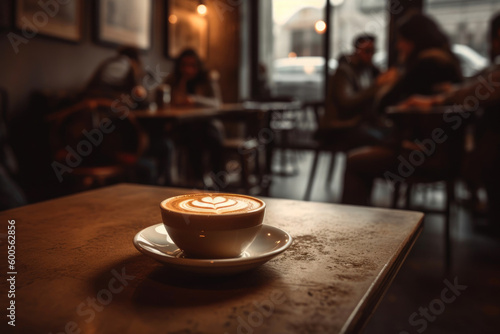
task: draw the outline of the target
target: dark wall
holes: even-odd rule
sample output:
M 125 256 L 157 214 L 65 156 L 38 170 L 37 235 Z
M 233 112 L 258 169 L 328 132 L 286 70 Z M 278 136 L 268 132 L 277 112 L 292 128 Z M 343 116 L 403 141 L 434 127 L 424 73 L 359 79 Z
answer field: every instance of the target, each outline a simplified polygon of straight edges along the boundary
M 0 86 L 7 90 L 10 103 L 9 112 L 10 117 L 15 116 L 26 108 L 30 94 L 35 91 L 76 91 L 83 88 L 98 65 L 102 60 L 115 54 L 115 49 L 94 43 L 92 36 L 93 24 L 92 1 L 81 1 L 84 3 L 83 40 L 78 44 L 72 44 L 40 35 L 30 39 L 28 43 L 19 45 L 19 52 L 16 54 L 7 37 L 7 31 L 1 31 L 0 36 Z M 207 68 L 216 69 L 221 73 L 221 85 L 225 102 L 235 102 L 238 98 L 239 44 L 239 7 L 226 5 L 226 0 L 220 0 L 218 5 L 209 5 L 209 56 L 207 60 Z M 170 71 L 172 62 L 164 56 L 164 21 L 167 16 L 165 10 L 167 1 L 161 0 L 153 0 L 153 15 L 152 48 L 141 55 L 143 63 L 155 69 L 158 64 L 162 71 Z
M 97 67 L 103 60 L 116 54 L 116 49 L 96 44 L 93 38 L 93 1 L 82 1 L 84 5 L 83 32 L 83 39 L 78 45 L 38 35 L 29 40 L 28 44 L 21 44 L 17 55 L 7 37 L 8 31 L 0 31 L 0 87 L 7 90 L 9 105 L 7 118 L 11 144 L 19 162 L 19 172 L 17 180 L 27 194 L 32 202 L 59 195 L 57 190 L 50 193 L 49 188 L 59 185 L 51 168 L 52 158 L 49 145 L 50 133 L 41 104 L 32 98 L 35 92 L 45 92 L 51 95 L 65 93 L 77 93 L 84 87 Z M 219 0 L 208 4 L 209 42 L 207 68 L 219 70 L 220 74 L 220 81 L 224 102 L 234 102 L 238 100 L 239 87 L 240 45 L 239 27 L 240 9 L 234 0 Z M 141 55 L 143 64 L 153 69 L 160 68 L 161 72 L 170 72 L 173 61 L 164 56 L 165 42 L 165 21 L 168 17 L 166 9 L 168 2 L 164 0 L 153 0 L 152 48 Z

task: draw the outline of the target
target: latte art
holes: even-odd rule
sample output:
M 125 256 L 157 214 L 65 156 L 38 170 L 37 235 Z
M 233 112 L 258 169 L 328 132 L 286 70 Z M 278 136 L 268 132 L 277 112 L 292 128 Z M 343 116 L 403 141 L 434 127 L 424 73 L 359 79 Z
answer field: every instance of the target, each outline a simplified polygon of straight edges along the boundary
M 266 209 L 266 203 L 259 199 L 245 195 L 222 193 L 192 193 L 185 195 L 171 197 L 162 201 L 160 205 L 162 220 L 169 237 L 186 254 L 193 258 L 218 259 L 239 257 L 254 240 L 261 229 Z
M 263 206 L 260 202 L 251 198 L 243 196 L 231 195 L 220 195 L 198 194 L 191 196 L 185 196 L 173 198 L 165 203 L 166 208 L 173 211 L 198 214 L 229 214 L 250 212 Z

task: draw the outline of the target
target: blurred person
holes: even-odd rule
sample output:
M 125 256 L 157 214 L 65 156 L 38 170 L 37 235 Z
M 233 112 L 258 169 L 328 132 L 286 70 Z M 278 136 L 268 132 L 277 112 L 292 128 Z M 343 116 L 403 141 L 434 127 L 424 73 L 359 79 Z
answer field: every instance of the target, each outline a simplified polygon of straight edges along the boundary
M 88 84 L 81 94 L 80 99 L 107 99 L 113 101 L 121 101 L 119 109 L 125 105 L 132 110 L 148 109 L 149 105 L 149 91 L 152 91 L 161 82 L 154 75 L 145 69 L 140 57 L 140 50 L 134 47 L 124 46 L 117 49 L 117 54 L 103 61 L 98 67 L 92 76 Z M 154 159 L 144 156 L 139 158 L 136 164 L 136 177 L 138 182 L 149 184 L 155 184 L 157 177 L 157 167 Z M 102 160 L 107 158 L 104 156 L 98 156 L 94 154 L 97 160 Z
M 376 96 L 385 85 L 393 82 L 396 78 L 396 71 L 392 70 L 382 74 L 378 68 L 372 63 L 373 56 L 376 51 L 376 37 L 369 34 L 363 34 L 355 37 L 353 42 L 354 52 L 349 55 L 344 55 L 339 58 L 338 67 L 333 76 L 330 77 L 325 115 L 321 121 L 317 136 L 325 141 L 339 141 L 347 150 L 358 146 L 372 144 L 383 139 L 384 133 L 379 127 L 378 121 L 373 108 Z
M 383 95 L 379 104 L 379 110 L 383 111 L 386 107 L 396 105 L 413 94 L 432 95 L 451 84 L 459 83 L 463 80 L 459 61 L 452 52 L 448 38 L 437 24 L 430 18 L 422 14 L 415 13 L 403 18 L 398 24 L 396 48 L 398 53 L 399 78 L 389 90 Z
M 433 20 L 421 14 L 413 14 L 403 18 L 398 22 L 396 47 L 398 52 L 399 72 L 398 78 L 390 88 L 380 99 L 378 106 L 379 113 L 389 106 L 397 104 L 413 94 L 431 95 L 444 84 L 460 82 L 462 78 L 459 62 L 453 54 L 447 37 Z M 407 157 L 415 150 L 421 151 L 422 147 L 405 140 L 399 139 L 386 145 L 378 145 L 365 147 L 349 152 L 344 180 L 343 202 L 347 204 L 368 205 L 371 195 L 374 179 L 383 176 L 384 172 L 396 170 L 399 163 L 398 156 Z M 435 154 L 430 157 L 419 167 L 419 171 L 431 170 L 436 171 L 446 170 L 452 162 L 448 161 L 443 154 Z M 407 128 L 404 133 L 399 133 L 405 138 L 419 138 L 422 134 L 413 132 L 411 128 Z M 440 152 L 447 152 L 447 147 L 452 147 L 453 140 L 449 140 L 446 145 L 440 146 Z M 419 130 L 432 130 L 419 128 Z
M 488 198 L 488 214 L 491 227 L 498 233 L 500 229 L 500 176 L 499 172 L 500 168 L 500 12 L 491 19 L 489 37 L 491 66 L 477 75 L 471 80 L 460 86 L 456 86 L 449 92 L 432 96 L 415 95 L 401 104 L 403 108 L 417 107 L 423 110 L 430 110 L 435 106 L 455 105 L 475 113 L 482 107 L 483 113 L 482 117 L 477 117 L 475 147 L 466 161 L 464 166 L 463 175 L 467 182 L 472 184 L 472 189 L 476 186 L 485 186 Z M 462 119 L 454 117 L 452 121 L 458 126 L 462 126 Z
M 176 107 L 211 107 L 216 108 L 221 105 L 221 97 L 217 73 L 207 71 L 199 55 L 192 49 L 187 49 L 179 55 L 175 61 L 173 73 L 166 78 L 165 83 L 171 87 L 171 104 Z M 183 146 L 187 148 L 190 166 L 194 174 L 194 179 L 195 186 L 204 186 L 208 168 L 214 175 L 218 175 L 223 170 L 222 143 L 224 136 L 224 128 L 221 122 L 217 120 L 209 121 L 191 121 L 187 123 L 175 126 L 171 129 L 167 129 L 170 134 L 167 141 L 171 140 L 178 145 L 173 144 L 172 146 Z M 208 165 L 204 162 L 208 159 Z
M 82 94 L 84 98 L 95 98 L 122 99 L 122 93 L 131 96 L 133 100 L 133 104 L 128 104 L 131 109 L 140 109 L 148 107 L 148 91 L 156 87 L 144 87 L 145 82 L 154 82 L 154 78 L 152 78 L 152 74 L 145 70 L 140 59 L 139 50 L 133 47 L 123 47 L 117 50 L 117 55 L 103 61 L 96 70 L 87 86 L 84 90 Z
M 173 73 L 166 78 L 165 83 L 171 87 L 172 106 L 182 106 L 217 107 L 221 104 L 220 88 L 218 82 L 218 74 L 214 71 L 209 72 L 205 68 L 201 59 L 194 49 L 185 49 L 178 57 L 175 61 Z

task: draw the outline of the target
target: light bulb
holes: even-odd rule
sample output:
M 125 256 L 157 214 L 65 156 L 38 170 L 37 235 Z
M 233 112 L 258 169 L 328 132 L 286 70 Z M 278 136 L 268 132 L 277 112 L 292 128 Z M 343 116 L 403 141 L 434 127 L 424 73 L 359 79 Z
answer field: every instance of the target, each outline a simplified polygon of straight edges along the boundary
M 200 4 L 199 6 L 198 4 L 197 10 L 198 14 L 202 15 L 202 16 L 206 15 L 208 10 L 207 9 L 206 5 L 202 4 Z
M 322 34 L 325 33 L 327 26 L 325 22 L 321 20 L 320 20 L 315 23 L 315 29 L 318 34 Z
M 172 24 L 176 24 L 178 21 L 178 17 L 175 15 L 173 14 L 169 16 L 169 22 Z

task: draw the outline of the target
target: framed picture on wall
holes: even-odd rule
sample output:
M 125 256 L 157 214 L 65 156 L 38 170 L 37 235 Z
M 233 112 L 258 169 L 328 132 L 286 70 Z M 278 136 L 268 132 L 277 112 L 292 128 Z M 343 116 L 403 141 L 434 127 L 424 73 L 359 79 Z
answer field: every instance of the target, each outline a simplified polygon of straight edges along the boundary
M 18 29 L 73 42 L 79 42 L 82 38 L 82 12 L 83 0 L 69 0 L 52 2 L 35 0 L 17 0 L 16 4 L 15 27 Z
M 152 14 L 152 0 L 97 0 L 97 20 L 96 37 L 98 42 L 108 45 L 113 46 L 121 45 L 126 46 L 130 46 L 145 50 L 151 48 Z
M 195 49 L 202 59 L 206 59 L 208 55 L 208 25 L 207 18 L 197 12 L 197 7 L 200 1 L 188 0 L 169 0 L 167 3 L 167 15 L 168 19 L 166 23 L 165 35 L 166 39 L 165 44 L 165 55 L 169 58 L 176 58 L 181 52 L 187 48 Z

